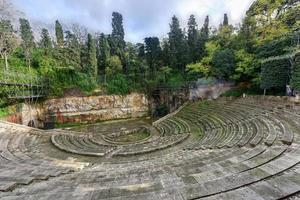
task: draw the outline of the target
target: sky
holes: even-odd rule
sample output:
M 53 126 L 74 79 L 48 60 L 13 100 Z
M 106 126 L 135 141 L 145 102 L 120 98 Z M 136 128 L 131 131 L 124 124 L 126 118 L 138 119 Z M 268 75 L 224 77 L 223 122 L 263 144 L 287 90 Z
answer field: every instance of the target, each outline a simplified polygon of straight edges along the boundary
M 218 26 L 222 21 L 224 13 L 227 13 L 231 24 L 236 25 L 241 21 L 250 6 L 254 0 L 11 0 L 19 10 L 25 13 L 26 17 L 33 21 L 41 21 L 45 24 L 53 24 L 56 19 L 60 20 L 64 24 L 68 24 L 77 23 L 88 28 L 91 31 L 109 33 L 111 32 L 111 15 L 113 11 L 119 12 L 123 15 L 125 32 L 127 41 L 136 42 L 141 42 L 145 37 L 156 36 L 161 38 L 166 37 L 169 30 L 169 24 L 173 15 L 176 15 L 180 20 L 183 29 L 186 27 L 187 21 L 191 14 L 195 15 L 199 26 L 202 26 L 206 14 L 210 16 L 210 22 L 212 26 Z

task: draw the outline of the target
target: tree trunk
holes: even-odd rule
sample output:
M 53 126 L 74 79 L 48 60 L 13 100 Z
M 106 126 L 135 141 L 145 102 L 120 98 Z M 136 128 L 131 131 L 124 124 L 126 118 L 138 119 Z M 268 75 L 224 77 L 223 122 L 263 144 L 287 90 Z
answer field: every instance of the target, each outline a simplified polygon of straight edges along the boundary
M 5 69 L 7 72 L 9 68 L 8 64 L 8 60 L 7 55 L 8 54 L 4 53 L 5 65 Z

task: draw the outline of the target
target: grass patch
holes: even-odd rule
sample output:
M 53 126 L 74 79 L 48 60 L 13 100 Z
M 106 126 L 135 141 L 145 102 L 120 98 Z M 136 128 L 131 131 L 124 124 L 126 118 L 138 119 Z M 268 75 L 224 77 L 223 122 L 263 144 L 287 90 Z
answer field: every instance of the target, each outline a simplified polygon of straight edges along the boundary
M 141 131 L 143 132 L 130 133 L 132 134 L 124 135 L 120 136 L 114 139 L 114 141 L 119 142 L 129 143 L 132 142 L 137 142 L 145 139 L 149 137 L 150 135 L 150 133 L 146 131 Z
M 6 117 L 10 115 L 11 113 L 8 107 L 4 107 L 6 108 L 0 108 L 0 118 Z

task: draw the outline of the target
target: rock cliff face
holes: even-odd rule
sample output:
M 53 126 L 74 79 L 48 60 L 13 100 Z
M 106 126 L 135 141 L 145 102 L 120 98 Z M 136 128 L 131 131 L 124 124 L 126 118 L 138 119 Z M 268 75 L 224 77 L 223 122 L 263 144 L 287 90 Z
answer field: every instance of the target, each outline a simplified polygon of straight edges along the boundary
M 73 122 L 92 122 L 108 120 L 129 118 L 142 117 L 147 115 L 149 111 L 148 100 L 145 95 L 133 93 L 129 95 L 123 96 L 111 95 L 103 96 L 81 97 L 76 97 L 56 99 L 49 100 L 44 103 L 44 107 L 46 115 L 46 118 L 55 118 L 56 121 L 60 123 Z

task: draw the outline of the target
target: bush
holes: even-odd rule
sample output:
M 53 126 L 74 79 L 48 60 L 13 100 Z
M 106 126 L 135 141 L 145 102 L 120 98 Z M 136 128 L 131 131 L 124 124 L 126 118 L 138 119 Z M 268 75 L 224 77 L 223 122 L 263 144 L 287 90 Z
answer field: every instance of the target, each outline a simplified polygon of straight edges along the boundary
M 130 92 L 130 87 L 128 81 L 125 76 L 126 75 L 120 74 L 118 74 L 110 78 L 109 79 L 107 83 L 107 91 L 109 94 L 124 95 L 129 94 Z

